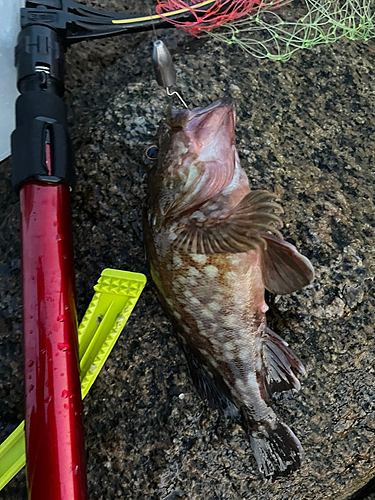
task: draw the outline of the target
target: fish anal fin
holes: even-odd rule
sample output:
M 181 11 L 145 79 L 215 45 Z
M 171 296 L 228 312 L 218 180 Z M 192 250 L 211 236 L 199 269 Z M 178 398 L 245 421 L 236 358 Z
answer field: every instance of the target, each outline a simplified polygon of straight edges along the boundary
M 282 208 L 272 201 L 277 197 L 268 191 L 251 191 L 233 208 L 226 213 L 213 216 L 209 206 L 202 209 L 200 218 L 193 214 L 175 229 L 176 238 L 175 243 L 176 249 L 187 253 L 212 254 L 244 253 L 264 245 L 264 240 L 261 233 L 270 232 L 282 237 L 278 230 L 283 224 L 276 212 L 282 212 Z
M 294 371 L 298 374 L 305 375 L 305 369 L 301 362 L 285 341 L 274 332 L 265 326 L 262 330 L 261 339 L 262 347 L 261 351 L 262 361 L 262 369 L 264 382 L 267 392 L 270 396 L 276 392 L 281 392 L 292 389 L 300 391 L 300 383 L 294 373 Z
M 266 289 L 275 294 L 288 294 L 300 289 L 312 282 L 314 278 L 314 270 L 312 265 L 308 259 L 298 252 L 296 248 L 291 244 L 277 237 L 267 234 L 261 234 L 266 243 L 266 247 L 263 253 L 262 266 L 262 270 L 263 278 Z

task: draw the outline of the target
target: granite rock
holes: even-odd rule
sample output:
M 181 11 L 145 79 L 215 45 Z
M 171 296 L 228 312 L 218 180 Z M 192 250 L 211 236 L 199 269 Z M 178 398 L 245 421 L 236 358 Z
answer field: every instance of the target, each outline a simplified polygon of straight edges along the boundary
M 232 46 L 220 45 L 210 39 L 195 40 L 182 32 L 168 30 L 160 33 L 174 55 L 180 91 L 191 106 L 203 106 L 224 95 L 231 95 L 237 103 L 237 147 L 252 188 L 276 191 L 285 210 L 283 236 L 295 245 L 314 263 L 317 278 L 308 288 L 288 296 L 269 296 L 269 325 L 286 339 L 307 368 L 299 395 L 279 397 L 274 405 L 278 415 L 293 428 L 307 452 L 301 470 L 266 487 L 260 480 L 248 440 L 240 426 L 228 423 L 198 399 L 188 374 L 186 364 L 150 281 L 98 380 L 85 401 L 85 426 L 90 500 L 158 499 L 346 500 L 375 476 L 375 382 L 374 365 L 375 283 L 375 184 L 374 151 L 375 44 L 344 41 L 295 54 L 287 64 L 254 59 Z M 93 293 L 92 287 L 103 268 L 112 267 L 149 274 L 142 244 L 141 211 L 145 193 L 146 174 L 141 159 L 144 150 L 153 143 L 153 137 L 170 101 L 153 80 L 151 61 L 152 35 L 141 34 L 76 45 L 67 52 L 66 99 L 76 157 L 77 184 L 72 197 L 79 318 L 83 315 Z M 6 437 L 22 419 L 21 303 L 17 196 L 11 191 L 9 162 L 0 164 L 0 402 L 0 440 Z M 0 499 L 15 500 L 26 498 L 24 473 L 20 473 L 0 494 Z M 100 7 L 120 10 L 120 1 L 102 2 Z

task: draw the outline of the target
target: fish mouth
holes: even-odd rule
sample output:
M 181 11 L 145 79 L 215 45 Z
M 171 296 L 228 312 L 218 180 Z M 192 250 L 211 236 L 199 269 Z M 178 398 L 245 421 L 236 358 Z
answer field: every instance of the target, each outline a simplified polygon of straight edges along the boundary
M 182 110 L 174 108 L 170 109 L 170 115 L 167 121 L 169 126 L 173 130 L 186 129 L 187 131 L 208 126 L 217 130 L 221 128 L 227 121 L 227 126 L 233 125 L 233 132 L 236 119 L 236 114 L 234 101 L 229 97 L 224 97 L 203 108 L 196 108 L 192 110 Z
M 219 130 L 223 127 L 228 128 L 233 128 L 233 132 L 236 119 L 235 105 L 233 100 L 229 97 L 225 97 L 216 101 L 205 108 L 198 108 L 190 112 L 188 118 L 186 126 L 189 129 L 197 127 L 201 128 L 204 127 L 208 127 L 214 129 Z
M 214 102 L 206 108 L 198 108 L 190 112 L 184 129 L 190 140 L 191 147 L 197 152 L 209 147 L 212 154 L 222 151 L 223 154 L 229 154 L 234 142 L 235 120 L 236 116 L 234 102 L 229 98 L 224 98 Z
M 229 97 L 224 97 L 203 108 L 197 108 L 190 113 L 191 117 L 189 117 L 189 121 L 195 117 L 200 116 L 214 112 L 222 111 L 231 112 L 235 113 L 235 105 L 233 99 Z

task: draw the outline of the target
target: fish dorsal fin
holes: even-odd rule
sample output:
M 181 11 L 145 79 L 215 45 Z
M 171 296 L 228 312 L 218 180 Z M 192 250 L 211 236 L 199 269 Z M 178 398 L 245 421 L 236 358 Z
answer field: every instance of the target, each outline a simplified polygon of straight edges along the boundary
M 278 205 L 271 202 L 277 197 L 270 192 L 260 190 L 249 193 L 233 208 L 214 216 L 212 209 L 209 205 L 200 210 L 198 217 L 196 212 L 181 222 L 175 230 L 176 237 L 175 242 L 176 249 L 187 253 L 210 254 L 244 253 L 264 245 L 263 232 L 269 231 L 281 237 L 277 228 L 282 226 L 281 219 L 274 212 L 282 212 L 282 208 Z
M 262 367 L 264 382 L 267 392 L 271 397 L 274 392 L 280 392 L 292 389 L 299 391 L 301 385 L 293 372 L 293 370 L 302 375 L 305 375 L 305 370 L 301 362 L 294 353 L 288 346 L 287 342 L 266 326 L 263 326 L 261 335 L 262 349 L 261 353 L 262 359 Z
M 314 270 L 312 265 L 308 259 L 298 252 L 294 246 L 287 242 L 269 234 L 261 234 L 266 242 L 266 248 L 263 253 L 262 268 L 263 279 L 266 289 L 275 294 L 288 294 L 300 289 L 312 282 L 314 278 Z
M 198 353 L 187 344 L 180 342 L 187 360 L 191 376 L 196 389 L 201 398 L 208 402 L 209 406 L 214 409 L 216 409 L 224 416 L 234 421 L 240 420 L 239 410 L 237 408 L 231 400 L 231 395 L 221 376 L 213 371 L 211 371 L 211 376 L 210 376 L 199 357 Z

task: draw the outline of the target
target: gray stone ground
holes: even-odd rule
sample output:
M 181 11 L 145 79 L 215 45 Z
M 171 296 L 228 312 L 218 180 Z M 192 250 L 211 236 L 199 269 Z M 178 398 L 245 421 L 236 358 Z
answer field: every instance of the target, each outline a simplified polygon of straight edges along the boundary
M 173 336 L 167 319 L 158 302 L 153 286 L 149 283 L 107 363 L 85 403 L 85 420 L 90 500 L 153 499 L 345 500 L 375 476 L 375 389 L 374 385 L 375 261 L 374 150 L 375 44 L 344 41 L 296 54 L 287 64 L 253 59 L 234 47 L 223 46 L 170 30 L 161 34 L 172 50 L 183 95 L 192 106 L 204 105 L 228 93 L 236 99 L 238 113 L 237 144 L 242 163 L 253 187 L 273 190 L 281 197 L 284 210 L 284 238 L 298 246 L 315 264 L 317 278 L 309 288 L 285 297 L 269 297 L 271 327 L 288 341 L 308 369 L 299 396 L 279 399 L 275 405 L 277 413 L 291 426 L 305 447 L 307 458 L 301 470 L 266 487 L 260 481 L 248 441 L 242 429 L 226 422 L 196 397 L 184 359 Z M 92 288 L 102 269 L 110 267 L 148 273 L 142 244 L 141 209 L 145 194 L 145 172 L 140 160 L 143 151 L 151 142 L 169 101 L 154 82 L 150 60 L 152 35 L 142 34 L 76 45 L 67 54 L 66 95 L 76 156 L 77 186 L 72 197 L 79 315 L 81 319 L 92 295 Z M 6 437 L 22 419 L 21 302 L 18 230 L 18 200 L 11 187 L 8 161 L 0 164 L 0 440 Z M 23 471 L 0 494 L 0 499 L 19 500 L 26 498 Z M 120 1 L 102 2 L 102 8 L 119 8 Z

